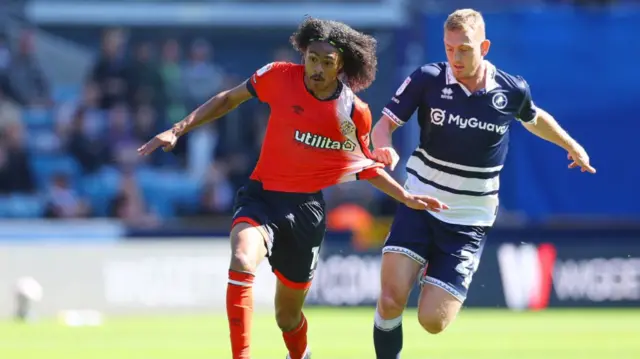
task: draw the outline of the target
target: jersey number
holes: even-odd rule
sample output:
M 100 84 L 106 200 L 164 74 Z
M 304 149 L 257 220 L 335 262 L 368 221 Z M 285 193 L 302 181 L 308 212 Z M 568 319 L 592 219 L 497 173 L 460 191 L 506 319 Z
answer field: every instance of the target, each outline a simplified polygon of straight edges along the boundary
M 311 271 L 315 271 L 316 268 L 318 264 L 319 256 L 319 251 L 320 247 L 318 245 L 317 247 L 313 247 L 311 251 L 312 251 L 313 256 L 310 268 Z

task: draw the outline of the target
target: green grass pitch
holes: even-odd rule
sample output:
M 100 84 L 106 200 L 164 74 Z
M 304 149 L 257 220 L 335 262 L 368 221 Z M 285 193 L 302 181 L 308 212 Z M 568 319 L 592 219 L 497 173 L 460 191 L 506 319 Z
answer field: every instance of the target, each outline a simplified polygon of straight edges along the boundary
M 404 321 L 405 335 L 403 359 L 640 359 L 640 310 L 552 310 L 534 313 L 516 313 L 500 310 L 468 310 L 463 311 L 456 322 L 442 334 L 434 336 L 422 331 L 417 322 L 415 311 L 407 311 Z M 0 322 L 0 359 L 230 359 L 226 317 L 222 314 L 210 316 L 107 318 L 101 327 L 67 327 L 53 321 L 25 325 L 12 322 Z M 306 309 L 310 325 L 309 337 L 315 359 L 375 359 L 372 344 L 372 308 Z M 284 359 L 286 354 L 279 332 L 271 315 L 257 314 L 254 320 L 252 355 L 254 359 Z

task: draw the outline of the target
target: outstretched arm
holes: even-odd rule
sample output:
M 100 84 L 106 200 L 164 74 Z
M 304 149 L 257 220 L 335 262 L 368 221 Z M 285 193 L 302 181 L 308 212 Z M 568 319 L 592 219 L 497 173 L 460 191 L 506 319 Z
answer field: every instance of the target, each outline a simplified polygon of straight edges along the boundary
M 437 212 L 444 209 L 448 209 L 447 205 L 430 196 L 420 195 L 413 195 L 409 193 L 383 169 L 379 168 L 377 170 L 378 176 L 368 179 L 371 184 L 378 189 L 393 198 L 411 208 L 419 210 L 427 210 Z
M 528 131 L 539 137 L 555 144 L 568 152 L 568 159 L 572 161 L 569 166 L 569 168 L 581 167 L 582 172 L 596 173 L 596 169 L 590 165 L 590 159 L 587 153 L 583 147 L 566 132 L 554 118 L 554 117 L 547 112 L 539 108 L 535 108 L 537 112 L 535 121 L 527 122 L 522 123 Z
M 205 123 L 215 120 L 223 116 L 241 104 L 252 98 L 253 96 L 247 87 L 247 80 L 239 85 L 232 89 L 220 92 L 195 110 L 183 120 L 175 124 L 172 130 L 177 136 L 181 136 Z
M 232 89 L 220 92 L 195 110 L 183 120 L 175 124 L 172 128 L 157 135 L 137 150 L 139 154 L 145 156 L 150 154 L 160 147 L 165 151 L 171 151 L 175 146 L 179 137 L 187 133 L 197 127 L 219 118 L 223 116 L 244 102 L 253 97 L 247 84 L 248 80 Z

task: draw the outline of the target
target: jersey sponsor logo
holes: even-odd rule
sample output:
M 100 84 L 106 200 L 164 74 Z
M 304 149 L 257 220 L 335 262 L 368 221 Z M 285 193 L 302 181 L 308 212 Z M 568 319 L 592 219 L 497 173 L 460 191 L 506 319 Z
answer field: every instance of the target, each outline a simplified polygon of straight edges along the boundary
M 337 141 L 325 136 L 320 135 L 309 132 L 302 132 L 296 129 L 294 137 L 296 141 L 311 147 L 323 149 L 336 150 L 351 152 L 355 150 L 355 145 L 352 141 L 348 140 L 342 141 Z
M 453 98 L 452 93 L 453 95 L 453 91 L 451 88 L 447 87 L 442 90 L 441 98 L 443 99 L 452 100 Z
M 430 115 L 432 124 L 444 127 L 445 123 L 454 125 L 460 128 L 460 129 L 473 128 L 496 133 L 502 135 L 506 133 L 509 127 L 508 125 L 497 125 L 479 120 L 476 118 L 464 118 L 458 115 L 449 114 L 447 118 L 447 113 L 445 110 L 437 108 L 432 108 Z
M 395 96 L 399 96 L 404 92 L 411 81 L 411 77 L 407 77 L 397 90 L 395 94 Z
M 506 95 L 502 93 L 496 93 L 492 98 L 492 103 L 495 108 L 499 110 L 505 109 L 508 103 L 508 100 Z

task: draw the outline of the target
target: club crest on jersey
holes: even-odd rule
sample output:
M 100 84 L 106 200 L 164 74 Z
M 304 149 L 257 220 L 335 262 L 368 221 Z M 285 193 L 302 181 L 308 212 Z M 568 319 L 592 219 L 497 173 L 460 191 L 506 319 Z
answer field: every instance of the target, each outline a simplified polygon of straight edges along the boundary
M 505 109 L 508 104 L 508 100 L 506 95 L 502 93 L 497 93 L 493 96 L 492 101 L 492 103 L 495 108 L 499 110 Z
M 406 88 L 409 84 L 411 82 L 411 78 L 409 77 L 407 77 L 397 90 L 395 94 L 395 96 L 399 96 L 404 92 Z
M 343 135 L 346 136 L 355 132 L 355 126 L 352 122 L 348 121 L 343 121 L 340 125 L 340 130 Z
M 312 147 L 321 149 L 336 150 L 351 152 L 355 150 L 355 145 L 352 141 L 348 140 L 342 141 L 337 141 L 325 136 L 320 135 L 307 132 L 302 132 L 296 129 L 294 137 L 296 141 L 305 145 Z

